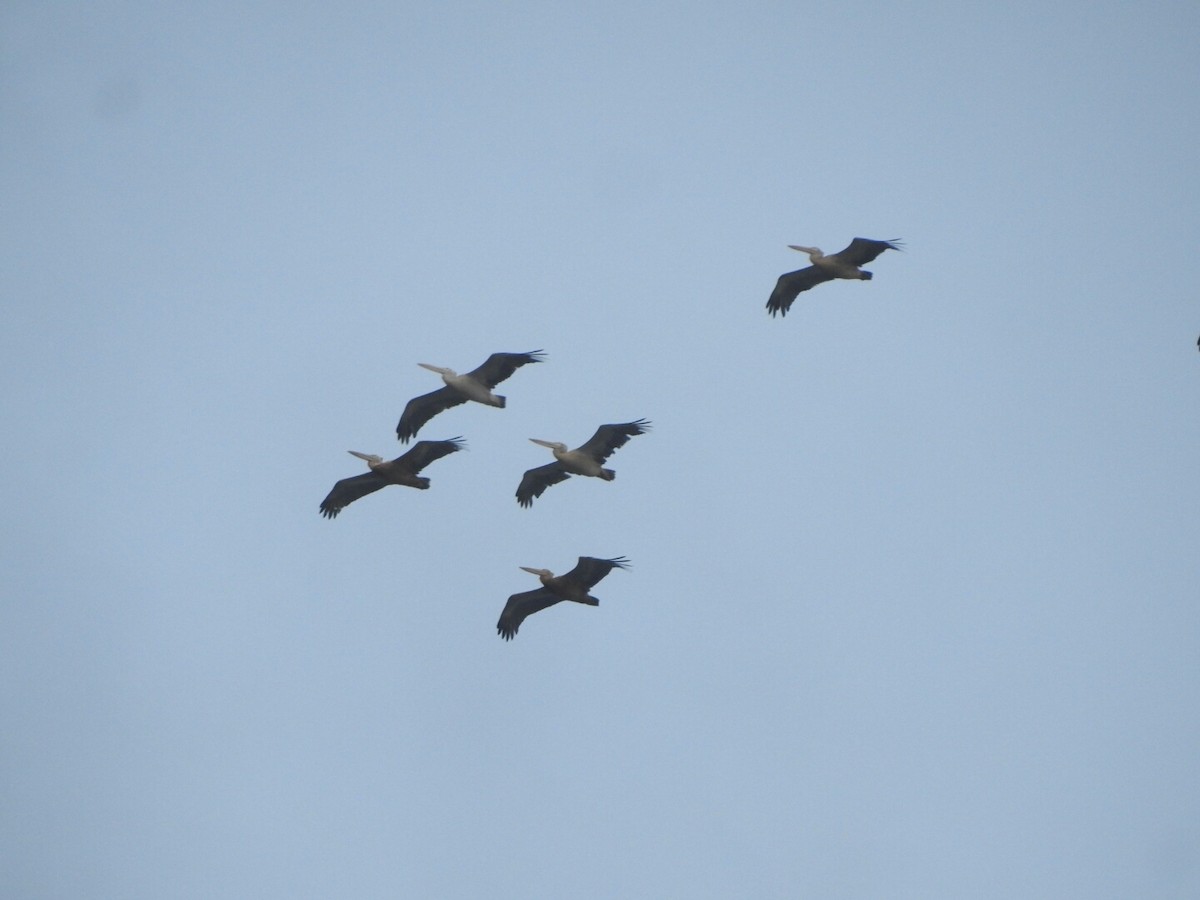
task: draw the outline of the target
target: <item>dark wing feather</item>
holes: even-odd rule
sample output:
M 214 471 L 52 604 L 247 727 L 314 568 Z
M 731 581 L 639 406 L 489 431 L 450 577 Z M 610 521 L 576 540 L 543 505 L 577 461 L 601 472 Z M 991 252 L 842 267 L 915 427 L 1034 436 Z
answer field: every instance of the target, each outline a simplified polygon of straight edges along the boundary
M 497 633 L 506 640 L 511 640 L 517 633 L 522 622 L 529 616 L 561 601 L 561 598 L 543 587 L 537 589 L 512 595 L 508 599 L 497 624 Z
M 539 362 L 543 361 L 545 351 L 537 350 L 526 353 L 494 353 L 481 365 L 469 373 L 472 378 L 485 384 L 490 389 L 507 379 L 520 367 L 526 364 Z
M 899 239 L 889 241 L 865 239 L 857 236 L 848 246 L 835 255 L 838 260 L 857 267 L 872 262 L 886 250 L 891 249 L 900 250 Z
M 588 557 L 580 557 L 576 566 L 563 577 L 582 584 L 589 589 L 593 587 L 615 568 L 628 569 L 630 565 L 629 561 L 623 557 L 604 559 Z
M 461 436 L 445 440 L 437 441 L 422 440 L 418 442 L 407 452 L 394 461 L 401 464 L 413 474 L 417 474 L 425 467 L 434 461 L 464 448 L 465 444 Z
M 608 424 L 600 426 L 592 437 L 576 450 L 586 453 L 600 463 L 604 463 L 613 452 L 626 444 L 631 437 L 645 433 L 649 428 L 650 422 L 644 419 L 640 419 L 633 422 L 620 424 Z
M 334 486 L 320 506 L 320 511 L 323 516 L 332 519 L 345 507 L 355 501 L 386 486 L 387 482 L 374 472 L 368 472 L 340 480 Z
M 571 475 L 563 470 L 557 461 L 526 471 L 515 494 L 521 507 L 530 507 L 534 499 L 540 496 L 548 487 L 568 479 Z
M 786 273 L 780 276 L 774 289 L 765 306 L 773 317 L 777 314 L 785 316 L 798 294 L 824 282 L 832 280 L 835 276 L 815 266 L 810 266 L 802 269 Z
M 448 386 L 445 386 L 430 393 L 413 398 L 407 404 L 397 426 L 397 436 L 400 441 L 406 443 L 417 434 L 421 427 L 437 414 L 468 401 L 466 396 Z

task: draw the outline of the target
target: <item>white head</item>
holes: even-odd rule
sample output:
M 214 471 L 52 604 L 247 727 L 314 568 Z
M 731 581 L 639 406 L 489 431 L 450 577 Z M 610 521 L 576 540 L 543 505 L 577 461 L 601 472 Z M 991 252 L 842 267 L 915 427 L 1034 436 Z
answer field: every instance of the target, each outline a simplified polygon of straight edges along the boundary
M 814 247 L 809 247 L 798 245 L 788 245 L 789 248 L 797 251 L 806 253 L 811 257 L 815 256 L 820 257 L 824 256 L 823 252 L 818 248 Z

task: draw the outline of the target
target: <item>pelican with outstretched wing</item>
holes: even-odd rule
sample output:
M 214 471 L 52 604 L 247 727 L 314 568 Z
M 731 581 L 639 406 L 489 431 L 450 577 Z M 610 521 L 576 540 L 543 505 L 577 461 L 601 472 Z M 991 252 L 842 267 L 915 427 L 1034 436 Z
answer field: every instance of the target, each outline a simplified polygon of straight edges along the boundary
M 862 270 L 861 266 L 871 262 L 888 249 L 902 250 L 899 239 L 887 241 L 855 237 L 849 245 L 840 252 L 827 256 L 818 248 L 795 245 L 788 245 L 791 249 L 807 253 L 813 265 L 780 276 L 766 306 L 773 318 L 777 313 L 785 317 L 793 302 L 800 293 L 825 282 L 837 279 L 858 280 L 872 280 L 872 272 Z
M 405 486 L 422 490 L 429 489 L 430 479 L 419 475 L 422 469 L 434 461 L 464 448 L 464 443 L 461 437 L 438 441 L 419 441 L 403 455 L 391 461 L 384 461 L 381 456 L 353 451 L 349 453 L 367 462 L 369 472 L 338 480 L 320 506 L 321 515 L 331 519 L 335 518 L 341 510 L 351 503 L 390 484 Z
M 614 481 L 615 473 L 612 469 L 604 468 L 603 464 L 613 452 L 627 443 L 630 438 L 645 433 L 651 424 L 643 418 L 633 422 L 601 425 L 590 439 L 578 448 L 571 450 L 563 443 L 530 438 L 532 442 L 551 449 L 555 458 L 555 462 L 525 471 L 515 496 L 522 507 L 529 507 L 548 487 L 566 480 L 573 474 L 600 478 L 606 481 Z
M 590 595 L 589 591 L 614 568 L 628 569 L 630 564 L 625 558 L 602 559 L 590 557 L 580 557 L 576 566 L 564 575 L 556 576 L 549 570 L 520 566 L 523 570 L 539 577 L 541 584 L 539 588 L 510 596 L 497 623 L 497 633 L 506 640 L 511 640 L 517 633 L 521 624 L 527 617 L 562 601 L 567 600 L 591 606 L 599 606 L 599 599 Z
M 436 391 L 414 398 L 407 403 L 396 429 L 399 441 L 406 443 L 433 417 L 446 410 L 469 400 L 499 408 L 506 407 L 506 398 L 493 392 L 494 387 L 508 378 L 522 365 L 544 361 L 544 352 L 539 350 L 526 353 L 493 353 L 481 366 L 461 376 L 451 369 L 424 363 L 417 363 L 422 367 L 440 374 L 445 385 Z

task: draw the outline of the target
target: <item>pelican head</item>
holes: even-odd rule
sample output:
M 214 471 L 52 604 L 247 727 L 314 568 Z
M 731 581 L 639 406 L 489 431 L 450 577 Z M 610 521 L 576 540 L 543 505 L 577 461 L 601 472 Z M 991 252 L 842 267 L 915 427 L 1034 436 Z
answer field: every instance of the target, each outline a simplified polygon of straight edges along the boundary
M 798 245 L 788 245 L 789 249 L 791 249 L 808 254 L 810 257 L 823 257 L 824 255 L 820 249 L 815 247 L 809 247 Z
M 356 451 L 346 451 L 349 453 L 367 462 L 369 466 L 377 465 L 383 462 L 382 457 L 372 454 L 367 454 Z
M 554 577 L 552 572 L 546 569 L 526 567 L 524 566 L 519 566 L 519 568 L 531 574 L 537 575 L 541 578 L 550 578 Z
M 457 373 L 454 370 L 447 368 L 424 363 L 418 363 L 419 366 L 431 371 L 435 372 L 445 377 L 455 377 Z
M 567 445 L 560 442 L 553 442 L 536 439 L 528 439 L 532 442 L 541 446 L 560 452 L 567 452 Z

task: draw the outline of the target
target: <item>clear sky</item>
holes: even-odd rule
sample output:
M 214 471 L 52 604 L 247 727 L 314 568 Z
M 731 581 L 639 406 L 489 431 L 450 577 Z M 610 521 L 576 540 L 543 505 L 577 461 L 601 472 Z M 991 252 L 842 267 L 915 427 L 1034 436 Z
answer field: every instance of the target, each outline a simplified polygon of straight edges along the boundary
M 1195 3 L 47 3 L 16 0 L 0 7 L 1 354 L 6 512 L 0 534 L 0 895 L 9 898 L 1054 898 L 1200 897 L 1200 327 L 1197 181 L 1200 9 Z M 465 436 L 470 449 L 433 464 L 430 491 L 387 488 L 325 521 L 316 508 L 334 482 L 364 469 L 346 450 L 399 455 L 394 427 L 406 400 L 441 383 L 417 362 L 470 370 L 494 350 L 547 352 L 503 385 L 509 408 L 459 407 L 431 421 L 421 437 Z M 522 510 L 512 496 L 524 470 L 551 460 L 529 437 L 579 444 L 600 424 L 644 417 L 655 426 L 614 455 L 615 483 L 573 478 Z M 537 585 L 518 565 L 567 570 L 580 554 L 633 560 L 598 586 L 599 608 L 561 605 L 529 619 L 509 644 L 494 629 L 506 596 Z M 778 274 L 806 263 L 787 243 L 838 250 L 855 235 L 906 241 L 873 263 L 874 281 L 821 285 L 776 320 L 763 307 Z

